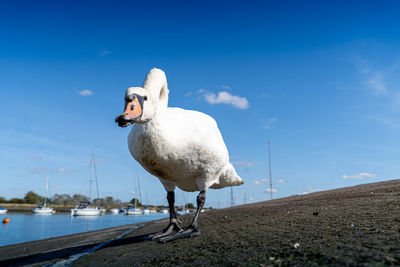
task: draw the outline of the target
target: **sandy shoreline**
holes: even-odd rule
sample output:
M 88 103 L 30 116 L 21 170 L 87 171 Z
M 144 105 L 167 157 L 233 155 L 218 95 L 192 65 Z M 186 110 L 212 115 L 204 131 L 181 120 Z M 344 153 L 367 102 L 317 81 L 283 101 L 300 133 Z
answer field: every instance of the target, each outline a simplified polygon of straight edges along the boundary
M 144 235 L 157 231 L 167 225 L 165 220 L 151 222 L 119 239 L 78 260 L 73 266 L 96 266 L 171 265 L 237 265 L 256 266 L 284 264 L 303 265 L 368 265 L 373 264 L 400 265 L 400 180 L 385 182 L 358 186 L 268 201 L 225 209 L 208 211 L 201 215 L 200 229 L 201 235 L 195 238 L 180 240 L 164 244 L 142 239 Z M 2 247 L 0 247 L 0 266 L 9 265 L 44 264 L 57 262 L 84 250 L 109 241 L 133 226 L 129 225 L 97 231 Z M 192 216 L 183 216 L 182 220 L 185 226 Z

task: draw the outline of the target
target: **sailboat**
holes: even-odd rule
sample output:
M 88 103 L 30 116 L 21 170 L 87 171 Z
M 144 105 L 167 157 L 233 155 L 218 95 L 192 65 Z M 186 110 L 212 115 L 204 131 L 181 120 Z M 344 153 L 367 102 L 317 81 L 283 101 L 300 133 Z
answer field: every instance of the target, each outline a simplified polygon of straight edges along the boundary
M 53 208 L 47 206 L 48 192 L 48 177 L 46 177 L 46 195 L 44 199 L 44 203 L 42 204 L 38 204 L 37 207 L 32 209 L 32 212 L 36 214 L 54 214 L 55 212 Z
M 139 207 L 138 209 L 137 204 L 138 200 L 136 196 L 134 206 L 130 205 L 127 208 L 125 212 L 126 215 L 142 215 L 142 211 L 143 212 Z M 139 179 L 138 175 L 138 171 L 137 170 L 136 181 L 136 189 L 135 194 L 139 193 L 138 192 L 138 179 Z
M 89 196 L 89 201 L 80 201 L 79 205 L 78 205 L 73 209 L 71 209 L 71 216 L 96 216 L 101 215 L 101 210 L 96 207 L 91 206 L 91 201 L 90 203 L 91 198 L 92 188 L 93 179 L 93 175 L 94 173 L 96 179 L 97 193 L 98 199 L 99 197 L 97 174 L 95 164 L 95 157 L 93 152 L 92 151 L 91 164 L 90 175 Z

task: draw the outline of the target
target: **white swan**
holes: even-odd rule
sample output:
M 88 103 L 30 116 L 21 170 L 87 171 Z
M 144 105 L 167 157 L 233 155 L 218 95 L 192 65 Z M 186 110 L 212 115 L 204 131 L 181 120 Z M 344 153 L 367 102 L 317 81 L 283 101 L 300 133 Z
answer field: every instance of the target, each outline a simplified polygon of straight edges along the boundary
M 159 178 L 166 190 L 170 209 L 170 223 L 168 227 L 153 237 L 162 243 L 184 237 L 188 237 L 199 234 L 197 221 L 200 212 L 205 202 L 205 192 L 210 188 L 221 188 L 243 184 L 243 180 L 238 175 L 229 160 L 228 152 L 215 120 L 209 116 L 200 112 L 168 107 L 168 91 L 166 76 L 162 70 L 153 68 L 147 75 L 142 87 L 131 87 L 126 90 L 125 97 L 125 108 L 123 113 L 117 117 L 116 121 L 120 127 L 125 127 L 133 123 L 137 124 L 132 129 L 128 137 L 128 145 L 130 153 L 148 172 Z M 197 209 L 196 214 L 191 224 L 185 231 L 179 227 L 174 207 L 174 193 L 175 185 L 185 191 L 200 191 L 197 200 Z M 172 234 L 174 229 L 178 233 Z

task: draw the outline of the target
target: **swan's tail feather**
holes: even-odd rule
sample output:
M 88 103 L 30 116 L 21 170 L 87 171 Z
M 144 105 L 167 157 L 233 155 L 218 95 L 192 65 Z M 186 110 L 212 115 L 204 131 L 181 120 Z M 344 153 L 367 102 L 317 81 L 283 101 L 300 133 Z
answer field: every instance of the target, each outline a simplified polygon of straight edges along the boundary
M 214 185 L 210 187 L 215 189 L 230 186 L 238 186 L 244 183 L 243 179 L 237 174 L 232 164 L 228 162 L 225 166 L 221 171 L 219 177 L 219 183 Z

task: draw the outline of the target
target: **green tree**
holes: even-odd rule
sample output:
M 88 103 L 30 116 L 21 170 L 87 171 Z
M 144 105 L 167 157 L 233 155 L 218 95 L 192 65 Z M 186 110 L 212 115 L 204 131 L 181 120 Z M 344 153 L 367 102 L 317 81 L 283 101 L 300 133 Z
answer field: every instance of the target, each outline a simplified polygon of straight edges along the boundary
M 72 197 L 73 204 L 77 205 L 77 203 L 78 205 L 80 201 L 87 201 L 89 200 L 87 196 L 79 194 L 74 194 Z
M 188 209 L 195 209 L 194 205 L 192 204 L 194 203 L 187 203 L 186 206 Z
M 52 197 L 52 203 L 55 204 L 67 206 L 73 205 L 73 202 L 71 196 L 67 194 L 57 194 Z
M 40 203 L 42 198 L 41 196 L 37 194 L 32 191 L 30 191 L 25 195 L 24 199 L 26 203 L 33 204 Z
M 0 203 L 6 203 L 6 199 L 4 197 L 0 197 Z
M 137 207 L 142 207 L 142 202 L 141 204 L 139 200 L 137 200 Z M 135 199 L 137 198 L 134 198 L 129 202 L 134 205 L 135 203 Z
M 19 204 L 25 203 L 25 200 L 23 199 L 17 198 L 13 198 L 9 200 L 8 203 Z
M 97 198 L 93 200 L 92 203 L 97 206 L 104 206 L 105 201 L 104 198 Z

